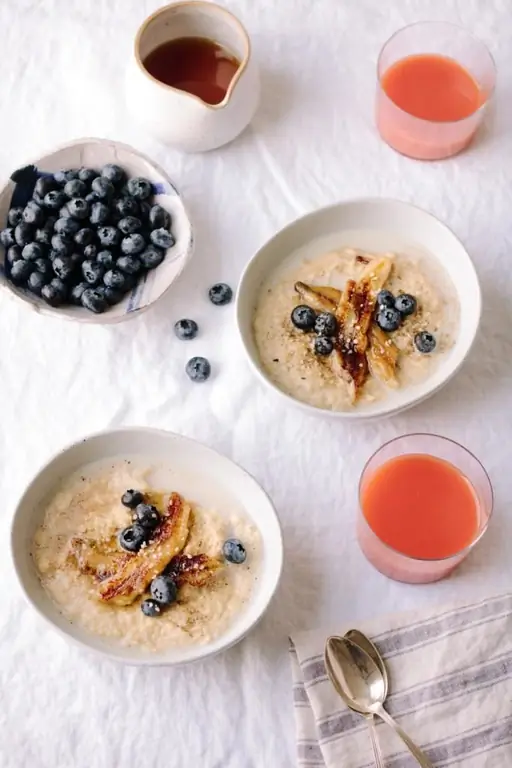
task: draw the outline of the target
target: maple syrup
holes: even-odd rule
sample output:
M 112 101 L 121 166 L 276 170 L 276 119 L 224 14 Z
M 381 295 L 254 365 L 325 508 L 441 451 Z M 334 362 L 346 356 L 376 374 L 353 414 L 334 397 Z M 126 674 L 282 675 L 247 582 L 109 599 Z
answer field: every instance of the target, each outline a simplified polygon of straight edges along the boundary
M 231 53 L 213 40 L 200 37 L 186 37 L 167 41 L 156 48 L 144 59 L 143 65 L 151 76 L 163 83 L 198 97 L 208 104 L 214 105 L 222 102 L 233 78 L 240 66 L 240 61 Z

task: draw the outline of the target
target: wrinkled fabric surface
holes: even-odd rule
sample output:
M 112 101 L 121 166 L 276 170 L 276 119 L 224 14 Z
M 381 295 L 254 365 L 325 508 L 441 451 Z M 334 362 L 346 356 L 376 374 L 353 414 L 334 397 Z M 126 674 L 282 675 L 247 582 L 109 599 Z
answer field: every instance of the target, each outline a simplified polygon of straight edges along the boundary
M 195 228 L 197 249 L 192 263 L 166 298 L 145 315 L 117 327 L 84 327 L 37 316 L 0 293 L 2 427 L 0 442 L 2 556 L 0 560 L 0 763 L 3 768 L 285 768 L 296 764 L 288 636 L 297 630 L 374 618 L 388 612 L 491 593 L 510 583 L 511 479 L 508 451 L 511 406 L 512 184 L 512 22 L 509 0 L 408 0 L 341 2 L 334 0 L 225 0 L 248 26 L 262 71 L 262 104 L 252 127 L 230 146 L 206 156 L 183 156 L 154 142 L 127 118 L 122 95 L 125 64 L 136 28 L 159 0 L 4 0 L 0 5 L 0 103 L 2 118 L 0 171 L 3 175 L 55 144 L 82 136 L 107 136 L 135 145 L 166 168 L 185 197 Z M 34 472 L 58 449 L 82 435 L 108 427 L 136 424 L 168 428 L 207 442 L 253 472 L 273 498 L 284 524 L 286 559 L 282 585 L 264 620 L 243 643 L 212 661 L 179 670 L 123 668 L 88 655 L 59 638 L 23 603 L 6 555 L 9 522 L 16 501 Z M 220 279 L 235 285 L 248 258 L 279 228 L 305 212 L 340 199 L 378 195 L 413 201 L 446 221 L 467 245 L 481 278 L 484 300 L 482 330 L 473 352 L 457 377 L 433 399 L 394 419 L 360 426 L 315 419 L 285 405 L 256 382 L 239 349 L 232 308 L 215 309 L 206 298 L 208 287 Z M 484 459 L 497 495 L 495 517 L 486 538 L 453 577 L 434 586 L 414 587 L 391 582 L 370 568 L 359 551 L 354 536 L 358 475 L 369 454 L 386 440 L 406 431 L 436 431 L 462 442 Z M 458 158 L 437 163 L 414 162 L 395 153 L 378 138 L 372 121 L 376 57 L 384 39 L 404 24 L 429 17 L 464 23 L 491 45 L 499 71 L 497 105 L 473 148 Z M 192 386 L 184 376 L 184 363 L 195 353 L 210 357 L 214 373 L 209 384 Z M 174 338 L 172 324 L 183 315 L 195 318 L 203 330 L 196 341 L 185 345 Z

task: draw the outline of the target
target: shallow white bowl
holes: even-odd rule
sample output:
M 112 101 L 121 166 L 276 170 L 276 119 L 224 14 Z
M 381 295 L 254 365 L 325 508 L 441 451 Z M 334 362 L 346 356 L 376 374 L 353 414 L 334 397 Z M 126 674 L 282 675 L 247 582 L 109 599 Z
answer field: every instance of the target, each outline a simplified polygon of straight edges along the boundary
M 470 257 L 462 244 L 449 228 L 429 213 L 412 205 L 394 200 L 374 198 L 342 202 L 313 212 L 298 219 L 277 233 L 253 257 L 243 273 L 238 292 L 236 316 L 241 339 L 250 363 L 260 380 L 286 402 L 315 414 L 343 420 L 366 420 L 395 414 L 420 402 L 438 391 L 459 369 L 469 352 L 478 330 L 481 312 L 481 293 L 477 275 Z M 289 260 L 292 264 L 316 257 L 331 250 L 347 246 L 365 249 L 371 252 L 397 251 L 437 260 L 449 276 L 457 293 L 460 306 L 460 327 L 455 346 L 442 359 L 438 367 L 428 379 L 420 384 L 397 390 L 391 390 L 384 400 L 371 404 L 361 405 L 349 411 L 333 411 L 309 405 L 290 396 L 277 387 L 267 375 L 261 365 L 253 333 L 253 318 L 260 290 L 273 271 Z
M 11 532 L 11 553 L 15 571 L 27 600 L 43 618 L 68 639 L 116 661 L 141 665 L 178 665 L 209 657 L 233 645 L 243 638 L 263 615 L 279 583 L 283 558 L 283 545 L 279 521 L 271 501 L 255 480 L 236 464 L 213 450 L 193 440 L 173 433 L 146 428 L 126 428 L 92 435 L 62 450 L 43 467 L 28 486 L 14 513 Z M 170 465 L 177 478 L 173 488 L 204 504 L 228 496 L 259 529 L 262 542 L 262 557 L 259 576 L 247 606 L 221 636 L 208 644 L 171 648 L 164 652 L 154 653 L 136 648 L 125 648 L 113 640 L 90 634 L 64 617 L 41 585 L 31 555 L 32 543 L 44 511 L 44 502 L 56 489 L 62 479 L 92 462 L 131 457 L 142 460 L 146 465 L 159 464 Z M 195 485 L 190 488 L 192 474 Z M 180 481 L 180 474 L 189 479 Z
M 107 163 L 115 163 L 123 167 L 129 177 L 143 176 L 152 182 L 156 190 L 154 199 L 172 215 L 172 232 L 176 241 L 174 246 L 168 250 L 164 262 L 146 275 L 122 301 L 102 314 L 96 315 L 81 307 L 67 306 L 52 309 L 43 300 L 31 293 L 15 286 L 6 277 L 4 268 L 5 250 L 0 243 L 0 285 L 8 294 L 23 302 L 27 306 L 45 314 L 77 321 L 98 324 L 114 323 L 134 317 L 152 304 L 166 292 L 182 271 L 190 258 L 193 250 L 193 237 L 191 224 L 180 195 L 167 173 L 145 156 L 130 146 L 106 139 L 84 138 L 66 144 L 30 161 L 25 168 L 35 167 L 38 172 L 51 173 L 68 168 L 79 168 L 83 166 L 99 169 Z M 16 183 L 10 178 L 0 192 L 0 230 L 7 226 L 7 215 L 14 194 L 28 199 L 31 195 L 34 181 L 29 171 L 27 180 Z

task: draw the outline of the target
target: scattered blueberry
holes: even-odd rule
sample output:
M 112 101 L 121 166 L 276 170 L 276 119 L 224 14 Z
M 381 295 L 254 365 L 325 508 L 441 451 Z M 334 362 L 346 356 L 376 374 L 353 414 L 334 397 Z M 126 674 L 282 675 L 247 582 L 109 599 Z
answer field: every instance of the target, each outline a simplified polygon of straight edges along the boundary
M 88 192 L 88 188 L 86 183 L 77 178 L 78 179 L 73 179 L 67 182 L 64 187 L 64 193 L 69 199 L 76 198 L 85 198 L 85 196 Z
M 148 617 L 155 617 L 159 616 L 162 612 L 162 608 L 159 603 L 155 600 L 149 598 L 142 601 L 141 605 L 141 609 L 143 614 Z
M 150 593 L 152 597 L 158 604 L 166 606 L 174 603 L 177 597 L 178 589 L 175 581 L 170 575 L 162 574 L 153 579 L 150 585 Z
M 158 228 L 151 231 L 150 235 L 150 239 L 153 245 L 157 246 L 166 250 L 172 247 L 175 243 L 173 235 L 167 230 L 163 228 Z
M 99 175 L 94 169 L 82 167 L 78 172 L 78 179 L 88 185 L 90 185 L 95 178 Z
M 332 313 L 326 312 L 321 312 L 316 319 L 314 329 L 319 336 L 330 337 L 334 336 L 338 329 L 338 323 L 336 317 Z
M 334 346 L 332 339 L 324 336 L 317 336 L 314 341 L 314 350 L 315 354 L 322 356 L 327 356 L 331 354 L 333 350 Z
M 89 285 L 94 287 L 98 285 L 101 281 L 103 277 L 104 273 L 104 268 L 100 263 L 89 260 L 85 260 L 82 264 L 82 273 L 85 280 Z
M 16 227 L 23 219 L 23 208 L 19 207 L 15 207 L 10 209 L 8 213 L 8 223 L 10 227 Z
M 14 240 L 21 248 L 33 241 L 34 230 L 30 225 L 22 221 L 14 230 Z M 0 236 L 3 245 L 7 247 L 15 243 L 13 242 L 5 242 L 7 234 L 4 239 L 4 233 L 8 230 L 3 230 Z
M 376 319 L 377 323 L 382 330 L 388 332 L 396 331 L 400 327 L 401 321 L 401 315 L 399 311 L 393 307 L 381 306 L 377 313 Z
M 143 251 L 138 255 L 143 265 L 146 269 L 150 270 L 155 268 L 161 264 L 165 257 L 165 253 L 161 249 L 154 246 L 149 246 Z
M 141 271 L 142 265 L 140 259 L 136 256 L 131 256 L 125 255 L 118 258 L 116 264 L 119 269 L 125 273 L 133 275 Z
M 56 233 L 71 236 L 75 235 L 80 229 L 80 224 L 77 220 L 70 217 L 65 218 L 59 218 L 55 223 L 54 229 Z
M 69 212 L 72 217 L 81 220 L 86 219 L 89 215 L 90 211 L 89 204 L 85 199 L 80 197 L 77 197 L 72 199 L 68 202 L 67 207 Z
M 405 293 L 397 296 L 395 300 L 395 307 L 400 313 L 404 317 L 411 315 L 416 311 L 417 306 L 417 302 L 414 296 Z
M 33 242 L 24 246 L 22 250 L 22 254 L 23 258 L 29 261 L 35 261 L 35 260 L 43 257 L 45 253 L 44 248 L 40 243 Z
M 83 248 L 93 243 L 95 235 L 93 230 L 88 227 L 83 227 L 78 230 L 74 236 L 74 241 L 79 247 Z
M 108 179 L 103 176 L 99 176 L 92 181 L 91 186 L 91 191 L 95 193 L 98 197 L 98 198 L 102 200 L 111 198 L 114 195 L 115 189 L 112 183 Z
M 10 272 L 10 277 L 12 281 L 16 284 L 20 285 L 25 283 L 33 270 L 33 266 L 32 263 L 22 259 L 16 261 L 11 265 Z
M 225 283 L 215 283 L 209 290 L 209 299 L 214 305 L 221 306 L 226 305 L 231 302 L 233 296 L 233 292 L 230 286 Z M 151 239 L 153 239 L 153 235 L 155 235 L 161 230 L 156 230 L 151 233 Z M 172 238 L 174 244 L 174 238 Z M 154 243 L 157 245 L 160 243 Z
M 211 371 L 211 366 L 208 360 L 203 357 L 193 357 L 186 363 L 186 372 L 189 378 L 193 381 L 199 383 L 205 382 L 210 377 Z
M 29 276 L 27 282 L 27 287 L 30 291 L 36 295 L 40 296 L 43 288 L 47 283 L 48 279 L 45 275 L 38 271 L 33 271 Z
M 9 247 L 6 253 L 6 259 L 8 264 L 11 265 L 16 261 L 22 258 L 22 253 L 21 249 L 18 245 L 14 245 Z
M 51 240 L 51 244 L 52 248 L 57 254 L 62 255 L 69 255 L 72 250 L 72 243 L 69 237 L 57 233 L 52 236 Z
M 377 295 L 377 299 L 376 299 L 378 307 L 395 307 L 395 299 L 392 293 L 388 290 L 381 290 Z
M 53 279 L 46 285 L 42 288 L 41 293 L 42 298 L 52 307 L 57 307 L 63 304 L 67 298 L 67 291 L 66 286 L 62 280 L 57 277 Z
M 139 200 L 144 200 L 150 197 L 153 191 L 151 183 L 148 180 L 141 177 L 136 177 L 128 180 L 127 185 L 127 190 L 132 197 Z
M 316 312 L 307 305 L 300 305 L 295 307 L 291 314 L 291 320 L 294 326 L 299 329 L 306 332 L 311 331 L 314 329 L 316 321 Z
M 101 245 L 108 248 L 116 246 L 119 242 L 121 238 L 121 234 L 117 228 L 113 226 L 102 226 L 98 228 L 97 233 L 98 238 Z
M 169 213 L 160 204 L 155 204 L 150 209 L 148 215 L 148 219 L 152 229 L 164 228 L 169 231 L 171 223 L 171 218 Z
M 160 521 L 160 516 L 158 510 L 152 505 L 143 503 L 139 503 L 134 510 L 132 516 L 133 523 L 137 523 L 145 529 L 153 531 L 157 527 Z
M 101 172 L 101 176 L 108 180 L 111 184 L 116 185 L 123 184 L 126 178 L 126 175 L 124 171 L 120 166 L 113 164 L 108 164 L 103 167 Z
M 98 314 L 105 312 L 109 306 L 104 294 L 100 287 L 92 288 L 89 287 L 82 293 L 81 298 L 82 306 L 92 312 Z
M 125 506 L 130 509 L 135 509 L 138 505 L 142 503 L 144 499 L 143 493 L 137 490 L 132 489 L 128 489 L 121 497 L 121 503 Z
M 50 190 L 44 197 L 44 204 L 47 208 L 51 210 L 57 211 L 66 203 L 66 198 L 63 192 L 59 190 Z
M 74 265 L 72 259 L 67 256 L 59 256 L 54 257 L 52 264 L 55 275 L 65 282 L 69 279 L 72 274 L 74 269 Z
M 145 530 L 139 525 L 135 524 L 124 529 L 118 534 L 118 541 L 121 548 L 128 552 L 138 552 L 143 544 L 146 542 L 147 535 Z
M 230 538 L 225 541 L 222 548 L 223 555 L 226 560 L 227 561 L 234 564 L 241 564 L 245 562 L 246 558 L 246 549 L 240 540 L 235 538 Z
M 16 228 L 9 227 L 2 230 L 0 234 L 0 241 L 2 245 L 6 248 L 13 246 L 17 242 L 19 246 L 24 244 L 20 242 L 19 243 L 17 238 L 15 237 L 15 233 L 19 228 L 23 226 L 23 222 L 16 226 Z
M 29 201 L 29 202 L 23 211 L 23 221 L 30 225 L 35 226 L 41 226 L 44 222 L 45 218 L 45 214 L 42 208 L 33 201 Z
M 435 337 L 431 332 L 423 331 L 416 334 L 414 338 L 414 343 L 419 352 L 423 354 L 428 354 L 434 351 L 436 345 L 436 341 Z
M 125 254 L 130 256 L 139 254 L 145 249 L 146 245 L 144 238 L 141 234 L 137 233 L 133 233 L 128 235 L 122 239 L 121 244 L 121 251 Z
M 175 335 L 181 340 L 191 340 L 195 338 L 198 332 L 198 327 L 197 323 L 193 320 L 187 319 L 181 319 L 175 323 L 174 327 Z

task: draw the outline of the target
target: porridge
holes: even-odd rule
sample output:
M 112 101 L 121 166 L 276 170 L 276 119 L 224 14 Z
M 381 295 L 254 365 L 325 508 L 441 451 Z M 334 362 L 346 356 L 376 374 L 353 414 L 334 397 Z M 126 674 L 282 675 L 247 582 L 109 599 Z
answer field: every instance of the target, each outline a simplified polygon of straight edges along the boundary
M 132 461 L 118 461 L 87 468 L 65 480 L 47 505 L 42 523 L 36 533 L 33 546 L 33 556 L 42 585 L 65 616 L 91 633 L 115 639 L 125 645 L 160 651 L 172 646 L 209 642 L 224 632 L 245 607 L 257 576 L 261 545 L 259 533 L 254 525 L 241 514 L 207 509 L 188 501 L 178 493 L 155 491 L 148 481 L 152 468 L 138 467 Z M 137 542 L 138 533 L 145 540 Z
M 273 382 L 287 394 L 311 405 L 328 410 L 346 410 L 384 398 L 390 390 L 421 383 L 431 375 L 441 359 L 455 343 L 458 327 L 459 309 L 456 291 L 439 264 L 398 254 L 375 255 L 345 247 L 276 273 L 262 288 L 254 316 L 254 335 L 262 365 Z

